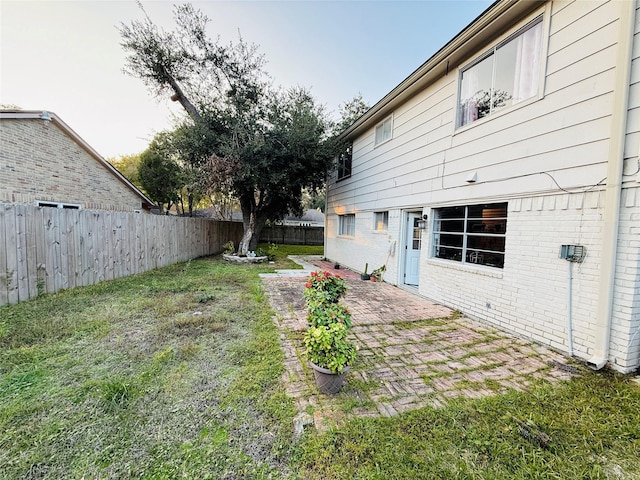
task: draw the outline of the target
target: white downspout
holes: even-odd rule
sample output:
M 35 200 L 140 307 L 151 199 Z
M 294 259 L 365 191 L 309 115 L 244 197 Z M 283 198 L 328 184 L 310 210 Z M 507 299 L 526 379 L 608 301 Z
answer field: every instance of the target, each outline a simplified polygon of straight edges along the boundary
M 623 167 L 631 67 L 633 48 L 633 32 L 635 20 L 636 1 L 613 2 L 620 7 L 619 22 L 619 38 L 616 62 L 616 81 L 614 87 L 610 139 L 609 145 L 603 221 L 603 235 L 599 284 L 599 298 L 594 329 L 595 337 L 593 354 L 588 363 L 592 368 L 599 369 L 605 366 L 609 359 L 613 306 L 614 284 L 617 254 L 617 244 Z
M 573 347 L 573 338 L 572 315 L 572 266 L 573 262 L 568 261 L 568 287 L 567 324 L 568 346 L 568 353 L 571 358 L 574 354 Z

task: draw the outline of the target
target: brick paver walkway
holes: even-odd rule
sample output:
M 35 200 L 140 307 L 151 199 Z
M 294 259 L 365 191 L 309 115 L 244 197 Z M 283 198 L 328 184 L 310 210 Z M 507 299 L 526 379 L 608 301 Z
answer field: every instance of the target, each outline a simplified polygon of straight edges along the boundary
M 314 413 L 316 426 L 321 427 L 328 417 L 330 423 L 340 421 L 340 416 L 387 416 L 428 405 L 443 406 L 449 399 L 462 396 L 475 398 L 507 391 L 511 389 L 525 390 L 534 379 L 544 379 L 553 382 L 578 374 L 578 369 L 570 364 L 567 358 L 542 346 L 507 334 L 482 323 L 468 319 L 445 307 L 433 303 L 417 295 L 389 284 L 361 281 L 358 274 L 345 269 L 335 270 L 332 264 L 308 256 L 306 267 L 326 270 L 342 274 L 350 287 L 343 302 L 351 311 L 353 320 L 352 337 L 359 349 L 355 364 L 347 376 L 347 383 L 342 392 L 334 396 L 321 395 L 315 386 L 312 372 L 306 364 L 301 339 L 307 325 L 303 294 L 306 276 L 273 276 L 262 280 L 276 315 L 275 320 L 281 331 L 281 340 L 286 359 L 285 382 L 287 393 L 294 398 L 299 412 Z

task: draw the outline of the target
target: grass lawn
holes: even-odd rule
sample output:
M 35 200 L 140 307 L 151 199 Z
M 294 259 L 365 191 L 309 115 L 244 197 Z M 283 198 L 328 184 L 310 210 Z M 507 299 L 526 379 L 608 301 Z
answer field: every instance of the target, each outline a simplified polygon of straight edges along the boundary
M 275 265 L 232 266 L 216 258 L 199 259 L 123 279 L 40 297 L 29 302 L 0 308 L 0 479 L 123 478 L 235 479 L 240 478 L 378 479 L 449 478 L 567 478 L 640 479 L 640 387 L 621 376 L 593 372 L 554 389 L 542 383 L 527 393 L 514 392 L 488 399 L 456 402 L 443 409 L 423 409 L 389 419 L 362 419 L 350 421 L 337 430 L 320 436 L 310 431 L 297 441 L 292 435 L 293 403 L 282 391 L 283 356 L 258 274 L 276 268 L 293 268 L 285 254 L 322 253 L 321 249 L 278 247 Z M 543 433 L 550 438 L 542 445 L 535 441 Z

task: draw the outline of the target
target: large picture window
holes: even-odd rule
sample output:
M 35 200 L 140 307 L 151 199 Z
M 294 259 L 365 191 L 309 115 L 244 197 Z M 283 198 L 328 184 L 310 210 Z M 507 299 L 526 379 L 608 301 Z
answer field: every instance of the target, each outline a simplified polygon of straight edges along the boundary
M 344 215 L 339 215 L 339 235 L 351 236 L 355 236 L 355 214 L 348 214 Z
M 464 263 L 482 265 L 499 268 L 503 268 L 504 264 L 505 242 L 507 222 L 507 203 L 502 203 L 440 208 L 435 211 L 433 237 L 433 257 Z
M 543 32 L 541 17 L 539 17 L 490 51 L 461 73 L 458 107 L 458 127 L 463 126 L 488 116 L 504 108 L 537 96 L 541 65 L 542 36 Z

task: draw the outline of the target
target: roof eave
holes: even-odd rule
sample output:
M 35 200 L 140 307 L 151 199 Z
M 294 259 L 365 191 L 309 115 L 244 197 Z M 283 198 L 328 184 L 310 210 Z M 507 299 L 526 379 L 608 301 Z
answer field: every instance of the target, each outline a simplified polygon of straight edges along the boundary
M 93 157 L 106 168 L 122 182 L 141 198 L 143 208 L 148 209 L 157 208 L 157 205 L 142 192 L 112 165 L 85 141 L 69 126 L 53 112 L 37 111 L 21 111 L 23 110 L 9 111 L 0 111 L 0 119 L 4 118 L 19 119 L 43 119 L 43 114 L 47 113 L 50 120 L 60 128 Z
M 340 135 L 340 139 L 352 139 L 388 115 L 394 108 L 403 103 L 442 76 L 446 75 L 455 69 L 473 52 L 481 48 L 492 38 L 502 32 L 517 19 L 543 4 L 547 0 L 497 0 L 458 34 L 391 91 L 366 112 Z

